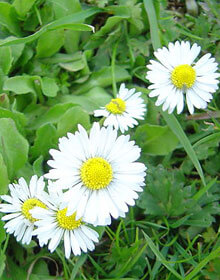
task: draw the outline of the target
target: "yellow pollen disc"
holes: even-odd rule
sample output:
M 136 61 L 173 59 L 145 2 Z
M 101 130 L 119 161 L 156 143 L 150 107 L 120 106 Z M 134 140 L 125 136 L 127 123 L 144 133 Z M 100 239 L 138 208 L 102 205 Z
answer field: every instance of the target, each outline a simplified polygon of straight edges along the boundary
M 99 157 L 95 157 L 89 159 L 81 165 L 80 173 L 82 181 L 86 187 L 90 189 L 95 190 L 101 189 L 107 187 L 111 181 L 113 177 L 113 173 L 111 165 L 104 159 Z
M 35 198 L 29 198 L 31 199 L 27 199 L 23 204 L 21 208 L 22 213 L 25 217 L 27 219 L 31 222 L 33 223 L 38 220 L 34 218 L 33 218 L 29 211 L 30 210 L 37 206 L 38 207 L 45 208 L 45 209 L 47 208 L 46 205 L 39 200 Z
M 104 107 L 110 112 L 113 114 L 121 114 L 125 111 L 126 107 L 125 101 L 119 98 L 115 98 L 117 99 L 112 99 L 109 104 L 108 104 Z
M 76 212 L 69 216 L 66 216 L 67 208 L 66 208 L 62 210 L 58 210 L 56 215 L 57 221 L 60 227 L 64 229 L 72 230 L 78 228 L 82 223 L 82 219 L 77 220 L 75 219 L 76 215 Z
M 183 64 L 175 67 L 171 74 L 171 78 L 172 82 L 177 88 L 181 88 L 184 86 L 188 87 L 186 88 L 191 88 L 193 85 L 196 79 L 196 72 L 191 66 L 187 64 Z

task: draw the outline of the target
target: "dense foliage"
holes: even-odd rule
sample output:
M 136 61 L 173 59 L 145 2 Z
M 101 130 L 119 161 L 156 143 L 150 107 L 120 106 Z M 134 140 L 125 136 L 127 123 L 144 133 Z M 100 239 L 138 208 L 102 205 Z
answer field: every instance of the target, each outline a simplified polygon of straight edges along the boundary
M 57 148 L 58 139 L 68 132 L 76 132 L 78 123 L 89 130 L 93 122 L 101 120 L 93 115 L 94 110 L 107 104 L 122 82 L 128 87 L 141 91 L 147 105 L 147 114 L 136 128 L 129 130 L 131 137 L 142 149 L 141 161 L 148 167 L 146 186 L 135 207 L 131 207 L 125 219 L 115 220 L 111 226 L 99 227 L 100 241 L 93 252 L 66 260 L 61 248 L 51 255 L 46 248 L 39 249 L 36 238 L 29 246 L 23 246 L 15 241 L 13 236 L 6 235 L 3 227 L 4 223 L 0 220 L 0 280 L 77 279 L 170 279 L 207 279 L 216 280 L 220 279 L 219 201 L 220 197 L 220 154 L 218 150 L 220 138 L 220 107 L 219 90 L 214 94 L 214 98 L 206 110 L 197 110 L 195 114 L 190 116 L 186 110 L 180 115 L 168 115 L 154 105 L 154 99 L 148 97 L 148 82 L 145 78 L 149 60 L 153 58 L 153 52 L 156 48 L 178 40 L 187 40 L 202 46 L 202 54 L 209 52 L 220 62 L 220 5 L 214 0 L 193 1 L 142 0 L 89 0 L 85 1 L 71 0 L 10 0 L 0 2 L 0 194 L 7 194 L 8 184 L 23 176 L 28 182 L 33 174 L 42 175 L 48 171 L 49 148 Z M 94 33 L 89 25 L 96 27 Z

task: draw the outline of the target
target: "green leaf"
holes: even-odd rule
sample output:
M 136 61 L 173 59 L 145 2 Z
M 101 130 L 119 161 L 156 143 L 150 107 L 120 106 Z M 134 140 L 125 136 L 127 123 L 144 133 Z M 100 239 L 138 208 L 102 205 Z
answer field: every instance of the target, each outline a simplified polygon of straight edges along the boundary
M 106 22 L 104 26 L 97 32 L 92 36 L 97 37 L 103 36 L 108 33 L 113 29 L 115 25 L 117 25 L 123 20 L 127 18 L 129 18 L 129 16 L 111 16 L 113 17 L 109 17 Z
M 78 124 L 81 124 L 86 130 L 89 129 L 90 125 L 90 121 L 88 113 L 85 112 L 81 107 L 77 106 L 77 107 L 70 108 L 60 119 L 57 125 L 57 133 L 58 137 L 60 137 L 66 135 L 67 132 L 74 132 L 77 130 Z
M 181 126 L 177 120 L 174 115 L 169 115 L 168 113 L 164 112 L 161 111 L 162 114 L 165 120 L 175 135 L 176 135 L 183 146 L 189 157 L 193 163 L 197 171 L 198 172 L 203 184 L 206 185 L 205 179 L 204 176 L 202 169 L 195 152 L 189 140 L 183 130 Z
M 24 114 L 19 112 L 14 111 L 14 112 L 11 111 L 7 109 L 3 108 L 0 107 L 0 118 L 9 118 L 13 119 L 19 132 L 23 133 L 24 129 L 25 124 L 26 126 L 27 120 Z
M 55 81 L 55 79 L 46 77 L 41 78 L 40 76 L 31 76 L 25 75 L 27 76 L 17 76 L 9 78 L 5 81 L 4 86 L 4 90 L 8 90 L 13 92 L 17 94 L 23 94 L 32 93 L 37 94 L 38 92 L 37 88 L 39 87 L 42 91 L 45 96 L 52 97 L 56 96 L 59 89 Z
M 33 84 L 33 79 L 30 79 L 30 76 L 14 76 L 16 77 L 12 77 L 6 80 L 4 84 L 4 90 L 8 90 L 13 92 L 17 94 L 24 94 L 31 93 L 29 92 L 35 93 L 34 82 Z
M 148 16 L 148 18 L 150 25 L 150 33 L 153 46 L 154 50 L 156 50 L 161 47 L 161 44 L 159 35 L 159 31 L 157 19 L 154 6 L 152 0 L 144 0 L 144 6 Z
M 83 109 L 85 109 L 88 113 L 93 114 L 93 111 L 99 108 L 108 104 L 111 99 L 111 97 L 103 88 L 99 87 L 95 87 L 91 89 L 86 93 L 84 94 L 79 96 L 71 95 L 65 95 L 60 97 L 59 100 L 60 102 L 65 103 L 71 103 L 80 105 Z
M 31 124 L 31 128 L 34 129 L 36 129 L 43 125 L 50 123 L 52 124 L 56 124 L 65 113 L 67 110 L 77 105 L 71 103 L 67 103 L 65 104 L 57 104 L 52 107 L 46 112 L 37 117 Z
M 178 143 L 178 139 L 168 126 L 162 126 L 147 124 L 141 126 L 140 127 L 139 125 L 135 133 L 135 137 L 137 142 L 141 147 L 143 151 L 149 154 L 156 155 L 164 155 L 168 154 L 173 151 L 176 147 Z
M 37 57 L 41 58 L 53 56 L 56 52 L 60 51 L 59 50 L 62 46 L 64 42 L 64 31 L 62 30 L 52 30 L 54 31 L 49 31 L 40 36 L 39 40 L 38 41 L 36 49 L 37 53 Z
M 1 278 L 4 271 L 5 267 L 5 265 L 6 257 L 2 250 L 0 248 L 0 276 Z
M 79 23 L 71 23 L 67 24 L 59 25 L 59 27 L 50 28 L 50 30 L 67 29 L 75 31 L 90 31 L 95 32 L 95 30 L 93 26 L 91 25 Z
M 56 131 L 55 127 L 51 124 L 44 124 L 46 125 L 42 126 L 37 130 L 36 135 L 35 141 L 33 147 L 31 147 L 30 152 L 33 158 L 36 158 L 40 156 L 41 154 L 43 157 L 47 157 L 48 156 L 48 152 L 51 147 L 53 147 L 56 141 Z
M 0 195 L 6 194 L 8 190 L 9 179 L 8 178 L 7 169 L 4 162 L 2 155 L 0 153 L 0 179 L 1 177 L 0 182 Z M 0 235 L 1 237 L 1 233 Z
M 19 15 L 19 16 L 24 17 L 25 17 L 25 16 L 30 9 L 31 9 L 34 4 L 36 0 L 16 0 L 13 2 L 13 6 L 14 6 L 16 10 Z
M 39 177 L 43 175 L 44 174 L 43 167 L 43 161 L 44 159 L 42 155 L 40 156 L 34 161 L 33 166 L 34 173 Z
M 146 214 L 164 216 L 174 217 L 178 217 L 186 213 L 195 203 L 192 199 L 188 199 L 191 195 L 191 189 L 183 186 L 185 179 L 181 171 L 177 170 L 166 170 L 161 164 L 156 167 L 148 167 L 148 175 L 146 181 L 147 188 L 145 188 L 138 201 L 138 206 L 142 208 Z
M 112 85 L 112 71 L 111 67 L 104 67 L 104 68 L 97 72 L 95 72 L 93 73 L 88 81 L 82 85 L 81 85 L 74 90 L 74 94 L 81 94 L 87 92 L 94 87 L 106 87 Z M 121 82 L 127 80 L 128 80 L 131 78 L 127 70 L 119 66 L 115 66 L 115 76 L 116 82 Z
M 28 148 L 29 146 L 27 141 L 18 131 L 15 125 L 14 121 L 8 118 L 3 118 L 1 119 L 0 120 L 0 152 L 7 167 L 9 178 L 12 179 L 15 172 L 21 168 L 26 163 L 28 154 Z
M 61 18 L 67 15 L 68 14 L 77 13 L 75 12 L 81 11 L 81 6 L 79 0 L 53 0 L 53 9 L 55 13 L 56 17 L 57 18 Z
M 13 58 L 12 57 L 11 48 L 9 47 L 1 47 L 0 50 L 0 69 L 1 67 L 3 72 L 6 76 L 8 74 L 12 65 Z
M 20 26 L 16 16 L 16 13 L 13 6 L 8 3 L 2 2 L 0 2 L 0 23 L 4 26 L 12 33 L 17 36 L 21 36 L 21 32 L 19 26 Z
M 42 83 L 41 81 L 42 90 L 44 95 L 50 97 L 54 97 L 56 96 L 59 89 L 55 81 L 55 79 L 46 77 L 44 77 L 41 79 Z
M 74 13 L 70 15 L 63 17 L 48 24 L 41 28 L 40 30 L 33 34 L 27 37 L 15 39 L 11 39 L 10 41 L 2 42 L 1 41 L 0 46 L 8 46 L 16 44 L 27 43 L 37 39 L 38 38 L 43 34 L 48 31 L 55 28 L 59 29 L 59 25 L 60 26 L 65 24 L 78 23 L 93 15 L 102 11 L 101 9 L 95 7 L 93 8 L 87 9 L 77 13 Z M 1 22 L 1 17 L 0 20 Z

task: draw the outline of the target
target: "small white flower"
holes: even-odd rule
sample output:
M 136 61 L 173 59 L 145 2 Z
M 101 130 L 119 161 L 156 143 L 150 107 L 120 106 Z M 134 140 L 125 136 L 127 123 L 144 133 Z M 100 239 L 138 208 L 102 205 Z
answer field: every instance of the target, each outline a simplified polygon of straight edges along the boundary
M 163 104 L 162 110 L 165 111 L 168 109 L 168 113 L 172 113 L 177 106 L 177 113 L 179 114 L 183 111 L 184 105 L 184 94 L 185 92 L 187 105 L 190 113 L 194 114 L 194 107 L 201 109 L 205 109 L 213 97 L 212 95 L 218 88 L 218 78 L 220 74 L 216 72 L 218 64 L 216 63 L 214 58 L 210 58 L 212 54 L 208 53 L 203 56 L 196 62 L 195 61 L 200 52 L 201 47 L 194 43 L 190 49 L 190 43 L 182 41 L 181 43 L 177 41 L 175 44 L 171 43 L 168 44 L 168 48 L 164 47 L 162 49 L 158 49 L 154 54 L 159 61 L 150 60 L 150 64 L 146 66 L 151 70 L 147 72 L 146 78 L 153 84 L 148 87 L 152 90 L 148 96 L 153 97 L 158 96 L 157 100 L 155 104 L 159 106 Z
M 63 192 L 52 192 L 51 190 L 54 186 L 50 184 L 49 189 L 48 205 L 49 204 L 51 205 L 46 209 L 36 207 L 31 210 L 31 214 L 38 220 L 34 223 L 38 228 L 34 230 L 33 234 L 37 236 L 40 242 L 40 247 L 48 243 L 48 249 L 52 252 L 55 250 L 62 240 L 64 240 L 64 246 L 65 254 L 66 258 L 69 258 L 71 254 L 71 250 L 75 255 L 80 255 L 81 251 L 85 252 L 94 250 L 95 246 L 93 242 L 98 242 L 98 233 L 84 224 L 83 218 L 76 220 L 76 212 L 69 216 L 66 215 L 67 209 L 60 209 L 60 205 L 62 201 Z
M 137 119 L 142 120 L 144 119 L 144 115 L 146 111 L 146 105 L 144 104 L 144 100 L 140 97 L 142 92 L 136 92 L 135 94 L 135 89 L 130 89 L 130 90 L 125 87 L 125 84 L 121 84 L 117 98 L 111 100 L 110 103 L 100 109 L 94 111 L 94 116 L 97 117 L 103 116 L 106 117 L 104 122 L 104 126 L 113 126 L 116 130 L 120 129 L 121 132 L 127 131 L 129 127 L 132 128 L 136 125 L 138 125 Z
M 64 195 L 65 199 L 62 207 L 68 207 L 67 215 L 72 215 L 76 210 L 77 214 L 76 218 L 84 217 L 85 221 L 94 225 L 106 225 L 111 223 L 111 215 L 113 218 L 124 217 L 128 209 L 128 205 L 134 205 L 138 195 L 136 192 L 141 192 L 144 185 L 145 172 L 146 168 L 144 164 L 135 161 L 140 157 L 141 149 L 135 145 L 135 141 L 129 141 L 129 135 L 122 135 L 117 138 L 117 131 L 110 126 L 108 128 L 100 127 L 98 123 L 94 123 L 91 129 L 89 137 L 84 127 L 78 125 L 79 131 L 74 134 L 68 133 L 66 137 L 59 138 L 59 147 L 60 151 L 53 149 L 49 151 L 53 158 L 47 162 L 53 168 L 45 176 L 50 179 L 55 180 L 54 184 L 61 189 L 70 188 Z
M 31 209 L 36 206 L 46 208 L 45 199 L 46 193 L 44 192 L 44 188 L 45 184 L 42 176 L 38 179 L 36 175 L 31 178 L 29 187 L 23 177 L 18 180 L 18 184 L 10 184 L 9 187 L 11 195 L 2 195 L 1 198 L 9 204 L 0 204 L 0 212 L 10 213 L 2 217 L 2 221 L 8 221 L 4 227 L 8 233 L 13 234 L 16 238 L 17 241 L 20 241 L 24 244 L 29 244 L 32 238 L 32 234 L 34 227 L 35 218 L 33 218 L 30 212 Z

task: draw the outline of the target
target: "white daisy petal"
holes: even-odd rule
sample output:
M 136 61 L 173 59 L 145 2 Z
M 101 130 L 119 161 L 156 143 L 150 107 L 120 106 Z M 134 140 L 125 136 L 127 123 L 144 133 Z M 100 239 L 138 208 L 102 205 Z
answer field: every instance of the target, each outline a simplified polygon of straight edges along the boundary
M 50 182 L 48 189 L 49 194 L 47 197 L 47 209 L 43 209 L 36 207 L 30 211 L 37 219 L 35 222 L 36 229 L 31 233 L 38 237 L 40 246 L 46 245 L 48 242 L 48 248 L 52 253 L 58 247 L 62 240 L 64 241 L 64 245 L 65 257 L 68 258 L 71 256 L 71 251 L 75 255 L 80 255 L 82 251 L 86 252 L 95 248 L 94 242 L 98 242 L 98 234 L 87 226 L 85 225 L 85 221 L 83 217 L 79 219 L 77 217 L 77 213 L 75 212 L 70 215 L 67 215 L 67 208 L 60 209 L 60 205 L 62 204 L 65 194 L 53 188 L 53 182 Z M 84 197 L 81 198 L 84 200 Z M 70 193 L 69 191 L 66 193 Z M 89 197 L 89 191 L 88 194 Z
M 128 90 L 125 86 L 125 84 L 121 84 L 117 97 L 111 100 L 103 109 L 95 110 L 94 113 L 95 116 L 102 116 L 106 118 L 104 122 L 104 126 L 111 126 L 118 130 L 118 129 L 123 133 L 129 129 L 133 127 L 139 123 L 135 119 L 142 119 L 142 117 L 146 111 L 146 106 L 143 99 L 140 97 L 141 93 L 135 93 L 135 89 Z M 156 77 L 152 77 L 153 81 Z M 163 78 L 166 79 L 166 76 Z
M 206 54 L 200 58 L 197 62 L 194 62 L 199 54 L 201 49 L 195 42 L 190 49 L 190 43 L 187 41 L 178 42 L 168 44 L 168 48 L 164 47 L 158 50 L 154 53 L 159 62 L 150 59 L 150 64 L 146 66 L 151 70 L 147 72 L 146 78 L 152 83 L 148 88 L 151 90 L 148 97 L 153 97 L 157 96 L 156 106 L 162 105 L 162 110 L 165 111 L 167 110 L 170 115 L 176 108 L 179 115 L 182 112 L 184 107 L 184 95 L 185 93 L 187 106 L 191 115 L 194 111 L 194 108 L 203 109 L 207 107 L 207 102 L 211 101 L 212 97 L 210 93 L 214 93 L 218 87 L 218 80 L 220 74 L 216 73 L 218 66 L 214 58 L 211 58 L 211 54 Z
M 106 225 L 111 223 L 111 217 L 116 218 L 120 216 L 124 216 L 128 209 L 128 205 L 134 205 L 134 201 L 138 196 L 136 192 L 141 192 L 144 184 L 145 172 L 146 168 L 143 163 L 136 162 L 140 156 L 141 150 L 138 146 L 136 146 L 134 141 L 129 141 L 129 135 L 122 135 L 117 138 L 117 131 L 110 126 L 106 128 L 104 127 L 100 128 L 99 124 L 94 123 L 88 136 L 82 128 L 73 135 L 68 135 L 70 141 L 74 138 L 85 139 L 80 143 L 84 147 L 79 149 L 85 153 L 81 157 L 86 159 L 79 163 L 78 167 L 73 168 L 78 171 L 74 174 L 71 169 L 67 169 L 64 174 L 62 165 L 66 166 L 69 159 L 62 155 L 64 150 L 68 154 L 68 149 L 72 147 L 65 141 L 66 147 L 62 146 L 62 150 L 50 153 L 54 156 L 54 168 L 49 171 L 57 180 L 52 183 L 56 186 L 62 182 L 69 182 L 69 185 L 61 184 L 60 187 L 64 189 L 66 188 L 70 189 L 63 194 L 62 200 L 58 206 L 59 211 L 64 210 L 67 206 L 66 216 L 70 217 L 76 212 L 76 220 L 81 218 L 86 222 L 95 225 Z M 41 212 L 34 214 L 37 210 L 31 212 L 39 219 L 43 219 L 43 209 Z M 122 85 L 123 95 L 127 89 Z M 39 222 L 35 222 L 38 227 L 42 226 Z M 114 186 L 121 188 L 117 192 Z M 50 193 L 53 187 L 48 187 Z M 74 161 L 73 153 L 69 152 L 73 157 L 72 161 Z M 85 145 L 84 141 L 86 141 L 86 150 Z
M 32 215 L 30 211 L 36 206 L 46 208 L 47 206 L 43 201 L 45 196 L 44 187 L 45 184 L 42 177 L 38 179 L 35 174 L 30 180 L 29 187 L 24 178 L 18 178 L 18 184 L 9 184 L 10 195 L 4 195 L 0 197 L 9 204 L 0 204 L 0 212 L 9 213 L 1 218 L 3 221 L 7 221 L 4 227 L 5 227 L 8 233 L 12 234 L 16 237 L 17 241 L 21 241 L 23 244 L 29 244 L 31 241 L 33 233 L 35 219 Z

